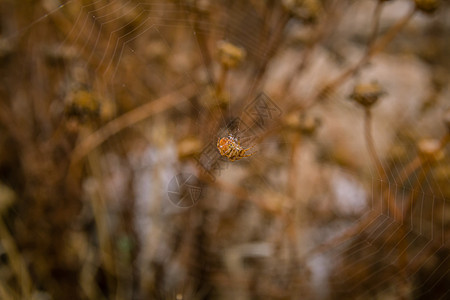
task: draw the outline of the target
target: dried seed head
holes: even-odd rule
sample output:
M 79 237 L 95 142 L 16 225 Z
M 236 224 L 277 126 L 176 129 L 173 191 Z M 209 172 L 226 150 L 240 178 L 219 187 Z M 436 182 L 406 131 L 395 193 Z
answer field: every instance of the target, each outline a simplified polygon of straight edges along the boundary
M 178 142 L 177 147 L 178 156 L 180 159 L 184 159 L 196 156 L 200 153 L 202 144 L 200 140 L 198 138 L 194 137 L 186 137 L 184 138 Z
M 321 124 L 321 121 L 319 117 L 308 114 L 299 114 L 295 112 L 289 114 L 284 118 L 283 122 L 286 128 L 293 131 L 299 131 L 306 136 L 310 136 L 314 135 L 316 131 Z
M 66 113 L 68 117 L 75 118 L 82 122 L 84 122 L 90 119 L 95 119 L 99 117 L 100 113 L 100 104 L 97 98 L 91 92 L 84 90 L 77 90 L 70 94 L 69 94 L 67 103 L 66 108 Z
M 417 9 L 418 9 L 426 13 L 428 13 L 430 14 L 437 10 L 437 9 L 439 6 L 439 0 L 414 0 Z
M 2 213 L 14 203 L 16 199 L 16 195 L 14 191 L 12 189 L 0 182 L 0 213 Z
M 319 117 L 310 115 L 304 115 L 304 114 L 300 116 L 300 128 L 303 134 L 308 135 L 313 135 L 320 126 L 321 124 L 321 120 Z
M 284 117 L 283 122 L 286 127 L 286 128 L 295 130 L 299 128 L 300 126 L 300 120 L 298 114 L 294 112 L 289 114 Z
M 146 46 L 144 50 L 144 52 L 146 59 L 160 63 L 162 63 L 167 62 L 169 49 L 166 43 L 161 40 L 151 40 Z
M 245 58 L 246 54 L 246 51 L 242 48 L 236 46 L 228 42 L 224 41 L 220 41 L 218 44 L 218 54 L 219 60 L 222 65 L 227 68 L 234 68 L 238 66 Z
M 310 23 L 314 23 L 317 19 L 322 9 L 320 1 L 316 0 L 283 0 L 282 3 L 285 8 L 293 15 L 303 21 Z
M 204 91 L 206 92 L 202 93 L 199 99 L 201 104 L 209 109 L 219 108 L 224 109 L 225 109 L 229 106 L 230 100 L 230 95 L 226 91 L 222 91 L 218 93 L 214 88 L 210 87 L 209 87 Z
M 418 149 L 420 154 L 423 159 L 430 161 L 436 161 L 440 160 L 444 157 L 444 153 L 440 147 L 440 141 L 435 139 L 423 139 L 418 142 Z
M 195 5 L 195 8 L 200 12 L 206 13 L 210 11 L 212 5 L 210 0 L 199 0 L 195 1 L 192 2 L 195 2 L 190 5 Z
M 370 107 L 375 103 L 376 103 L 381 96 L 385 95 L 385 93 L 377 82 L 371 82 L 373 83 L 363 84 L 359 84 L 355 85 L 354 89 L 351 95 L 349 97 L 365 107 Z

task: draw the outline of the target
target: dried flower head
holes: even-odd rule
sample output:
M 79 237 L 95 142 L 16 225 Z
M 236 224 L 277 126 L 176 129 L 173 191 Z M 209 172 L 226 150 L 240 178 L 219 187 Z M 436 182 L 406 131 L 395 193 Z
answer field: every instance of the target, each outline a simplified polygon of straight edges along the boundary
M 418 9 L 426 13 L 428 13 L 430 14 L 437 10 L 437 9 L 439 6 L 439 0 L 414 0 L 417 9 Z
M 200 12 L 204 13 L 208 13 L 209 12 L 212 5 L 210 0 L 198 0 L 196 1 L 191 1 L 194 2 L 190 5 L 192 5 Z
M 68 97 L 68 101 L 66 107 L 66 113 L 68 117 L 75 118 L 82 122 L 92 119 L 98 118 L 100 114 L 100 104 L 97 98 L 90 91 L 82 90 L 78 90 L 71 93 Z
M 433 139 L 423 139 L 418 142 L 418 149 L 420 154 L 423 159 L 430 161 L 437 161 L 443 158 L 444 154 L 441 148 L 441 144 L 439 140 Z
M 360 104 L 366 107 L 370 107 L 375 103 L 376 103 L 381 96 L 385 95 L 385 93 L 377 82 L 373 82 L 371 83 L 359 84 L 355 85 L 354 89 L 351 95 L 350 94 L 350 98 L 354 100 Z
M 283 121 L 286 127 L 287 128 L 295 131 L 299 131 L 303 134 L 307 136 L 312 136 L 316 132 L 318 127 L 321 125 L 321 121 L 319 117 L 309 114 L 305 114 L 291 113 L 286 116 Z
M 315 22 L 317 19 L 322 9 L 320 1 L 316 0 L 283 0 L 282 3 L 285 8 L 293 15 L 303 21 L 308 22 Z
M 321 120 L 319 117 L 311 115 L 301 115 L 300 118 L 300 123 L 301 127 L 300 127 L 303 134 L 308 135 L 313 135 L 321 125 Z
M 228 107 L 230 103 L 230 95 L 226 91 L 222 91 L 218 92 L 213 88 L 208 86 L 202 94 L 201 94 L 199 99 L 201 104 L 209 109 L 220 108 L 224 109 Z
M 225 41 L 220 41 L 218 44 L 218 54 L 219 60 L 222 65 L 227 68 L 234 68 L 238 66 L 245 58 L 246 54 L 246 52 L 244 49 Z
M 6 185 L 4 185 L 1 181 L 0 184 L 0 213 L 11 206 L 16 200 L 16 195 L 14 191 Z
M 196 137 L 189 136 L 182 139 L 178 142 L 177 147 L 178 156 L 180 159 L 184 159 L 196 156 L 200 153 L 202 144 L 200 140 Z

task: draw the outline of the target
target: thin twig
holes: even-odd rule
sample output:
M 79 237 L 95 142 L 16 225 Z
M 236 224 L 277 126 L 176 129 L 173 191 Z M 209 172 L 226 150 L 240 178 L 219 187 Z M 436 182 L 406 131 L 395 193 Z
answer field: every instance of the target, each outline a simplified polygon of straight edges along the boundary
M 369 154 L 376 167 L 380 180 L 381 184 L 388 182 L 387 173 L 385 169 L 382 164 L 381 160 L 378 155 L 375 146 L 372 134 L 372 113 L 370 107 L 366 107 L 365 110 L 364 133 L 366 145 L 368 149 Z M 384 192 L 382 196 L 382 200 L 385 204 L 390 214 L 396 220 L 402 219 L 402 214 L 399 210 L 396 204 L 395 199 L 396 197 L 391 192 L 389 188 L 387 188 L 385 194 Z
M 364 128 L 364 132 L 366 144 L 369 153 L 371 158 L 375 165 L 379 176 L 382 181 L 387 178 L 387 174 L 376 151 L 373 139 L 372 132 L 372 117 L 371 108 L 365 108 Z
M 208 46 L 207 40 L 208 38 L 207 34 L 201 29 L 200 24 L 200 20 L 204 21 L 208 17 L 206 14 L 196 11 L 195 14 L 194 24 L 195 36 L 198 43 L 207 74 L 209 83 L 210 85 L 214 85 L 214 75 L 212 63 L 212 60 Z
M 297 133 L 292 142 L 291 152 L 290 163 L 290 167 L 288 173 L 288 184 L 287 191 L 288 197 L 292 200 L 295 198 L 296 194 L 296 186 L 297 170 L 298 158 L 300 151 L 301 136 Z
M 301 54 L 301 57 L 299 62 L 295 69 L 287 78 L 280 89 L 280 93 L 279 98 L 283 99 L 291 89 L 296 78 L 300 76 L 307 66 L 311 56 L 316 48 L 326 35 L 328 31 L 333 24 L 336 20 L 335 16 L 339 14 L 340 11 L 338 5 L 343 3 L 339 1 L 334 1 L 331 5 L 329 9 L 329 13 L 322 17 L 323 21 L 319 23 L 314 31 L 314 35 L 311 39 L 307 44 Z
M 277 48 L 280 46 L 283 35 L 283 32 L 290 18 L 289 14 L 283 12 L 283 14 L 275 29 L 268 42 L 266 54 L 261 65 L 258 68 L 254 76 L 254 80 L 252 84 L 250 89 L 248 101 L 254 96 L 255 91 L 259 86 L 266 72 L 267 67 L 269 62 L 276 52 Z
M 319 99 L 333 91 L 339 86 L 343 84 L 346 80 L 356 73 L 363 66 L 375 55 L 384 49 L 396 36 L 405 26 L 415 14 L 416 10 L 415 8 L 409 12 L 399 21 L 394 25 L 382 36 L 376 41 L 369 39 L 368 47 L 361 59 L 354 65 L 350 67 L 330 82 L 324 85 L 324 87 L 320 89 L 318 93 L 308 101 L 302 105 L 297 105 L 293 110 L 305 109 L 309 108 L 318 102 Z M 374 19 L 373 23 L 372 36 L 375 36 L 379 26 L 379 20 L 381 8 L 377 7 L 374 13 Z
M 357 63 L 345 71 L 340 75 L 329 83 L 325 85 L 325 88 L 319 93 L 322 94 L 326 90 L 331 91 L 341 84 L 352 75 L 359 70 L 362 66 L 366 64 L 374 53 L 371 53 L 375 43 L 377 34 L 379 29 L 379 23 L 382 9 L 383 5 L 383 2 L 379 1 L 376 6 L 374 11 L 372 24 L 372 28 L 371 33 L 369 37 L 366 50 L 364 54 Z M 389 31 L 388 33 L 391 37 L 392 34 Z M 392 29 L 397 27 L 399 26 L 393 26 Z
M 72 154 L 71 162 L 71 166 L 77 163 L 90 152 L 108 139 L 122 130 L 148 118 L 153 115 L 164 111 L 184 101 L 196 92 L 196 87 L 193 83 L 178 90 L 134 109 L 120 116 L 106 124 L 79 143 L 75 148 Z
M 10 289 L 8 285 L 4 281 L 0 281 L 0 299 L 8 300 L 12 300 L 19 299 L 19 296 Z
M 371 33 L 370 33 L 367 45 L 367 50 L 365 51 L 370 51 L 371 48 L 376 40 L 377 35 L 379 30 L 380 19 L 383 6 L 384 2 L 380 1 L 378 1 L 375 8 L 373 16 L 372 27 Z
M 422 167 L 422 171 L 414 184 L 418 187 L 425 178 L 427 174 L 431 167 L 429 160 L 422 158 L 419 154 L 405 169 L 407 171 L 402 174 L 401 179 L 402 179 L 401 184 L 403 184 L 406 179 L 409 178 L 412 173 L 416 172 L 416 170 Z M 408 199 L 403 212 L 405 219 L 412 211 L 414 206 L 417 193 L 420 189 L 418 188 L 414 189 L 413 187 L 413 191 Z M 435 151 L 435 153 L 442 151 L 450 140 L 450 134 L 447 134 L 443 136 L 440 142 L 439 146 Z
M 115 265 L 113 241 L 112 242 L 110 223 L 108 216 L 106 205 L 106 201 L 104 193 L 105 189 L 101 172 L 101 168 L 99 164 L 99 160 L 97 151 L 95 151 L 88 156 L 88 160 L 90 169 L 94 177 L 98 182 L 96 189 L 92 191 L 91 196 L 92 201 L 91 201 L 99 244 L 99 256 L 106 272 L 108 288 L 113 292 L 115 285 L 113 277 L 118 277 L 115 271 Z M 117 284 L 121 284 L 118 281 Z
M 416 11 L 416 7 L 415 7 L 409 11 L 404 17 L 393 26 L 377 41 L 375 43 L 369 50 L 367 56 L 371 57 L 376 54 L 385 49 L 386 47 L 397 35 L 405 26 L 411 19 L 414 15 Z
M 226 84 L 228 72 L 229 69 L 224 65 L 221 65 L 220 73 L 216 86 L 216 95 L 217 97 L 221 97 L 221 96 Z
M 10 261 L 11 267 L 15 274 L 18 284 L 20 287 L 23 299 L 31 299 L 32 285 L 32 281 L 25 262 L 24 262 L 23 257 L 19 252 L 16 246 L 15 242 L 13 238 L 6 227 L 2 216 L 0 216 L 0 241 Z

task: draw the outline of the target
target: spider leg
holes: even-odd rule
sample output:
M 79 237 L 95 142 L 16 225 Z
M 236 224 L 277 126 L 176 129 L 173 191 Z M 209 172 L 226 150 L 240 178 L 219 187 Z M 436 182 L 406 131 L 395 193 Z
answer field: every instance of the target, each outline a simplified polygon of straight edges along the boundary
M 256 146 L 256 144 L 255 144 L 253 145 L 252 146 L 248 148 L 243 150 L 242 155 L 243 153 L 242 157 L 249 157 L 258 152 L 256 151 L 249 154 L 246 154 L 246 152 L 250 150 Z
M 252 146 L 246 149 L 247 150 L 249 150 L 255 147 L 256 145 L 257 144 L 253 144 Z
M 249 154 L 248 154 L 243 153 L 245 154 L 241 157 L 249 157 L 255 154 L 256 153 L 258 152 L 253 152 Z
M 233 147 L 233 151 L 230 153 L 230 157 L 234 158 L 233 159 L 233 161 L 238 159 L 239 155 L 239 153 L 240 153 L 238 149 L 234 148 Z
M 224 152 L 225 156 L 229 157 L 232 153 L 233 149 L 232 147 L 228 147 L 228 149 Z

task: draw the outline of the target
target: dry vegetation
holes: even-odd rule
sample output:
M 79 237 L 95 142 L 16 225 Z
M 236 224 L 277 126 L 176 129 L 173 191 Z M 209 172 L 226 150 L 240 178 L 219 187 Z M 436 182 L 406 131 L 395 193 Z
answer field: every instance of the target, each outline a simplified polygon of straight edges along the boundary
M 450 295 L 450 154 L 450 89 L 450 8 L 446 1 L 428 0 L 316 0 L 250 1 L 200 0 L 157 1 L 131 0 L 50 0 L 30 1 L 0 0 L 0 299 L 448 299 Z M 229 132 L 237 137 L 245 148 L 255 145 L 252 156 L 231 163 L 220 157 L 214 145 Z M 185 186 L 181 194 L 197 202 L 185 209 L 170 202 L 171 179 L 179 173 L 192 174 L 194 188 Z

